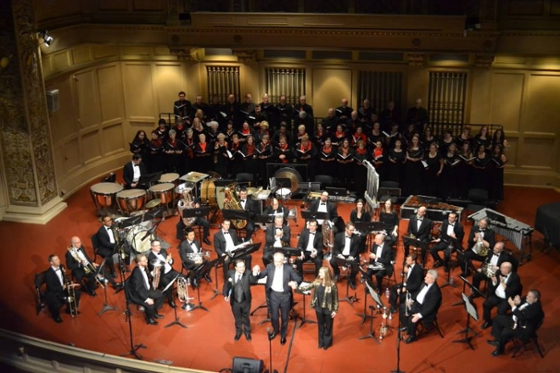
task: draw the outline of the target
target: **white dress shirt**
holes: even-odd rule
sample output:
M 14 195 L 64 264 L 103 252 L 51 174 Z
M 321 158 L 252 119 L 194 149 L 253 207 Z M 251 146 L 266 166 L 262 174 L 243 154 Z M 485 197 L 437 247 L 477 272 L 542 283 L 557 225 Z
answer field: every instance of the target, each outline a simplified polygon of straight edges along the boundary
M 376 257 L 375 261 L 378 262 L 381 257 L 383 249 L 383 245 L 384 244 L 380 245 L 376 248 Z
M 320 202 L 318 208 L 317 212 L 327 213 L 327 202 Z M 318 224 L 321 225 L 323 224 L 324 220 L 322 219 L 317 219 Z
M 502 299 L 506 299 L 505 289 L 504 288 L 501 284 L 501 281 L 496 288 L 495 293 L 496 296 Z M 506 276 L 502 276 L 502 278 L 506 284 L 510 276 L 508 275 Z
M 116 242 L 114 237 L 113 230 L 112 231 L 111 227 L 106 227 L 107 232 L 109 237 L 110 243 L 114 244 Z
M 160 253 L 162 252 L 155 254 L 157 253 L 153 252 L 156 257 L 161 261 L 165 262 L 164 267 L 164 272 L 162 273 L 168 273 L 172 268 L 170 264 L 166 261 L 166 257 L 165 257 Z
M 231 236 L 228 231 L 222 231 L 223 234 L 226 242 L 226 252 L 230 252 L 234 249 L 235 245 Z
M 61 285 L 63 286 L 64 284 L 64 280 L 62 275 L 62 271 L 60 266 L 57 268 L 56 268 L 52 266 L 51 267 L 55 272 L 59 280 Z
M 419 304 L 423 304 L 426 295 L 432 284 L 426 284 L 418 294 L 416 298 L 416 300 Z
M 446 232 L 448 236 L 452 236 L 454 233 L 454 226 L 455 222 L 454 224 L 448 224 L 447 231 L 448 232 Z
M 309 232 L 308 241 L 307 248 L 306 246 L 306 251 L 310 251 L 314 250 L 314 244 L 315 232 Z
M 133 161 L 132 163 L 133 171 L 133 183 L 137 183 L 141 176 L 140 167 L 139 165 L 135 165 Z
M 271 288 L 273 291 L 280 292 L 284 292 L 283 279 L 283 267 L 277 268 L 279 267 L 275 267 L 275 271 Z
M 342 255 L 347 256 L 351 255 L 350 254 L 350 248 L 351 238 L 347 236 L 345 236 L 345 245 L 343 250 Z

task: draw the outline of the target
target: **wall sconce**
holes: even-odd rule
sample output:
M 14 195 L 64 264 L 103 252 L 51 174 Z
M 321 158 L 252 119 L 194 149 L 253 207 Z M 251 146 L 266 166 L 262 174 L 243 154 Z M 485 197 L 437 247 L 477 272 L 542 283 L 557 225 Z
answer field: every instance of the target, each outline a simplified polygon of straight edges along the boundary
M 46 30 L 38 33 L 38 36 L 43 39 L 43 42 L 48 48 L 50 45 L 54 40 L 54 39 L 50 34 L 49 36 L 48 30 Z

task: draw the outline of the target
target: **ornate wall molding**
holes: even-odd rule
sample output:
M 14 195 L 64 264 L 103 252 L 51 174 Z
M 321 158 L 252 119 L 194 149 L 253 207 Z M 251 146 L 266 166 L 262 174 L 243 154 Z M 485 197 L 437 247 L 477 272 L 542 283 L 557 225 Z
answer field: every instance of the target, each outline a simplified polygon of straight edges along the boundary
M 487 68 L 491 67 L 492 64 L 494 60 L 494 55 L 476 55 L 475 57 L 475 61 L 474 63 L 475 67 Z
M 423 66 L 425 63 L 425 54 L 423 53 L 408 53 L 407 56 L 408 64 L 411 66 Z

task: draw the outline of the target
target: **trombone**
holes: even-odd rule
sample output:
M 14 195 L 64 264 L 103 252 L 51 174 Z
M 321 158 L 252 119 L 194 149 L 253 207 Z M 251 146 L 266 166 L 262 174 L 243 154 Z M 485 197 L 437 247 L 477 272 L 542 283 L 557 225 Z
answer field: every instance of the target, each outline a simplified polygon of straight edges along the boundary
M 76 295 L 75 291 L 75 287 L 80 285 L 71 282 L 68 277 L 65 268 L 62 266 L 60 266 L 61 271 L 63 276 L 66 287 L 66 299 L 71 316 L 74 317 L 78 315 L 77 307 L 78 307 Z

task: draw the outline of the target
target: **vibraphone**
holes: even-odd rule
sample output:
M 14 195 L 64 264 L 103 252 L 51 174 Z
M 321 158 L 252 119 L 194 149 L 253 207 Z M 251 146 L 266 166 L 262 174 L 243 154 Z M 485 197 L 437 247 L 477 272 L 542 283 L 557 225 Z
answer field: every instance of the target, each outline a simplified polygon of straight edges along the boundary
M 535 229 L 528 225 L 505 215 L 499 213 L 491 209 L 485 208 L 474 213 L 468 216 L 468 219 L 476 221 L 487 217 L 489 221 L 489 228 L 493 229 L 498 234 L 504 237 L 513 243 L 515 247 L 519 250 L 521 255 L 520 260 L 520 266 L 524 260 L 530 261 L 532 253 L 532 234 Z M 500 221 L 491 219 L 488 215 L 496 215 L 503 217 L 504 223 Z M 525 252 L 527 245 L 529 248 L 529 253 Z
M 463 207 L 456 206 L 441 202 L 428 203 L 424 203 L 419 200 L 417 196 L 409 196 L 406 200 L 401 207 L 400 211 L 400 215 L 401 219 L 408 219 L 412 216 L 419 207 L 424 206 L 427 208 L 426 216 L 433 221 L 440 222 L 447 220 L 447 214 L 452 211 L 457 213 L 459 221 L 461 220 L 461 216 L 463 211 Z

